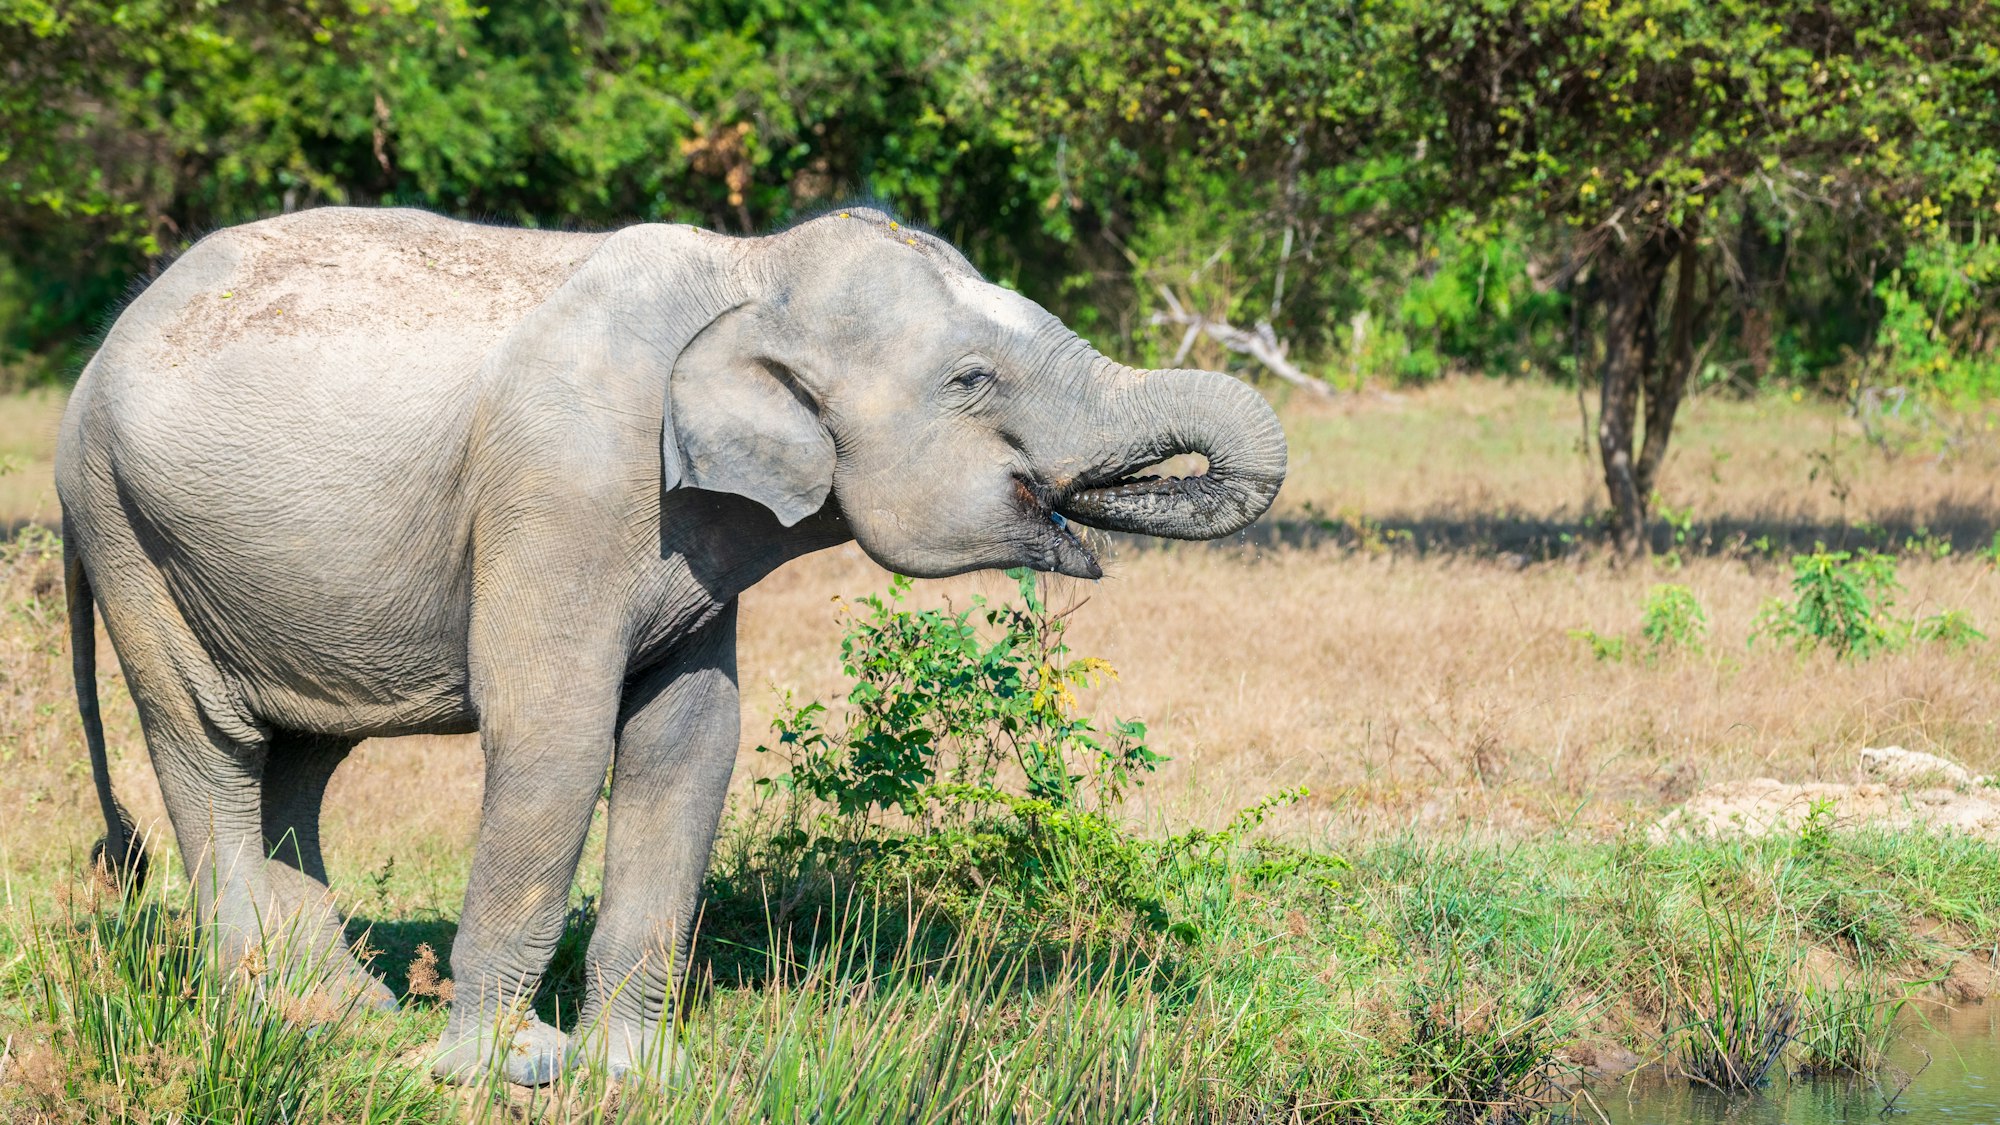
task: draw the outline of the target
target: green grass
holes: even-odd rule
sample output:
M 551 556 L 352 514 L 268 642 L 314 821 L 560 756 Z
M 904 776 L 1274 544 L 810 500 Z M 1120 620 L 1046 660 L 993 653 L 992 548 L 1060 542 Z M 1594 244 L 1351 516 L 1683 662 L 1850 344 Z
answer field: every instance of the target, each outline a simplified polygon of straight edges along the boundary
M 915 916 L 891 893 L 740 885 L 727 862 L 715 873 L 677 1060 L 658 1086 L 612 1094 L 587 1075 L 531 1096 L 495 1089 L 459 1093 L 431 1083 L 421 1058 L 443 1021 L 435 1001 L 413 996 L 396 1016 L 302 1010 L 298 1001 L 227 983 L 190 925 L 184 885 L 170 878 L 132 904 L 87 889 L 17 891 L 0 936 L 0 1017 L 11 1055 L 0 1113 L 60 1120 L 437 1120 L 528 1112 L 535 1120 L 810 1121 L 1116 1121 L 1275 1120 L 1438 1122 L 1536 1119 L 1570 1076 L 1563 1047 L 1613 1040 L 1702 1076 L 1772 1077 L 1787 1067 L 1866 1070 L 1878 1063 L 1904 983 L 1934 978 L 1966 951 L 1996 939 L 1990 904 L 2000 900 L 2000 851 L 1942 835 L 1828 835 L 1803 859 L 1791 841 L 1673 842 L 1551 840 L 1511 845 L 1395 839 L 1351 854 L 1340 882 L 1303 876 L 1246 847 L 1197 870 L 1162 870 L 1159 895 L 1205 924 L 1196 941 L 1135 928 L 1082 941 L 1032 940 L 1002 918 Z M 1940 923 L 1875 949 L 1817 922 L 1824 901 L 1877 896 L 1898 916 Z M 1839 986 L 1808 988 L 1794 972 L 1813 950 L 1858 969 Z M 566 957 L 551 978 L 550 993 L 580 985 L 579 959 Z M 566 945 L 580 950 L 591 916 L 583 910 Z
M 128 902 L 92 879 L 28 900 L 1 942 L 12 954 L 5 986 L 11 1067 L 0 1106 L 11 1114 L 60 1120 L 187 1120 L 191 1121 L 408 1120 L 443 1109 L 442 1097 L 420 1071 L 397 1065 L 397 1056 L 418 1046 L 427 1030 L 410 1018 L 366 1020 L 317 998 L 310 978 L 281 985 L 251 970 L 226 972 L 190 917 L 189 894 L 172 879 L 163 879 Z
M 1872 1074 L 1882 1066 L 1899 1028 L 1899 1018 L 1907 1003 L 1906 991 L 1887 984 L 1876 975 L 1858 974 L 1827 984 L 1809 984 L 1803 991 L 1804 1014 L 1797 1035 L 1799 1069 L 1810 1074 Z
M 1756 926 L 1731 906 L 1706 912 L 1704 942 L 1689 966 L 1673 958 L 1662 958 L 1661 967 L 1668 1011 L 1665 1042 L 1678 1072 L 1694 1081 L 1724 1090 L 1746 1090 L 1763 1086 L 1780 1065 L 1797 1027 L 1800 1003 L 1791 985 L 1793 948 L 1781 939 L 1782 917 L 1774 915 Z

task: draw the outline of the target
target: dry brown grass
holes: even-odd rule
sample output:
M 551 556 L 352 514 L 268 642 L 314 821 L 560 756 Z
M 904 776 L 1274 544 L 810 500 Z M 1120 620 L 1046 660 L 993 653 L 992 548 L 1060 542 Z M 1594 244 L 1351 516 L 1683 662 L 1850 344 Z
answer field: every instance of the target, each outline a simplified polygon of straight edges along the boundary
M 1669 504 L 1694 512 L 1681 566 L 1614 567 L 1593 551 L 1568 548 L 1598 504 L 1595 470 L 1580 450 L 1577 404 L 1567 393 L 1539 385 L 1460 382 L 1417 394 L 1285 405 L 1295 464 L 1272 530 L 1223 547 L 1114 544 L 1104 582 L 1051 584 L 1057 604 L 1086 599 L 1069 636 L 1077 651 L 1107 656 L 1123 674 L 1095 700 L 1104 712 L 1147 719 L 1157 749 L 1173 758 L 1143 795 L 1142 814 L 1170 823 L 1215 822 L 1279 787 L 1306 783 L 1315 793 L 1276 822 L 1294 835 L 1337 838 L 1420 826 L 1517 835 L 1563 825 L 1604 833 L 1720 779 L 1767 775 L 1793 780 L 1848 777 L 1859 746 L 1893 743 L 1936 751 L 1985 773 L 2000 769 L 1991 704 L 2000 642 L 1959 651 L 1930 645 L 1850 664 L 1744 643 L 1760 602 L 1784 590 L 1783 549 L 1761 554 L 1750 543 L 1904 537 L 1920 525 L 1954 538 L 1956 555 L 1903 561 L 1904 609 L 1957 607 L 2000 636 L 2000 577 L 1973 554 L 2000 523 L 2000 448 L 1980 419 L 1901 429 L 1885 450 L 1833 407 L 1774 400 L 1693 402 L 1667 474 Z M 479 799 L 478 750 L 471 739 L 403 739 L 366 744 L 335 781 L 327 836 L 349 899 L 401 913 L 454 907 Z M 0 845 L 14 870 L 93 838 L 95 812 L 68 690 L 56 602 L 30 612 L 37 563 L 4 576 L 7 618 L 0 654 Z M 886 576 L 851 545 L 792 563 L 744 597 L 741 645 L 745 743 L 740 778 L 772 768 L 755 754 L 780 689 L 830 699 L 840 692 L 834 596 L 881 589 Z M 1569 632 L 1636 633 L 1644 591 L 1661 580 L 1692 587 L 1713 622 L 1706 653 L 1605 664 Z M 123 685 L 108 671 L 104 688 L 120 785 L 142 820 L 160 815 Z M 25 461 L 0 521 L 41 517 L 51 425 L 5 438 Z M 920 598 L 1006 593 L 996 575 L 917 585 Z M 0 407 L 7 419 L 52 418 L 54 401 Z
M 1576 400 L 1552 387 L 1461 381 L 1417 394 L 1286 404 L 1294 465 L 1269 538 L 1315 541 L 1314 546 L 1117 546 L 1103 583 L 1057 582 L 1057 602 L 1088 598 L 1070 633 L 1077 650 L 1108 657 L 1123 676 L 1098 694 L 1103 710 L 1149 720 L 1157 749 L 1172 757 L 1143 804 L 1170 823 L 1215 822 L 1277 788 L 1306 783 L 1315 795 L 1278 821 L 1293 833 L 1325 836 L 1452 824 L 1505 833 L 1575 824 L 1605 831 L 1715 781 L 1748 776 L 1849 777 L 1859 746 L 1895 743 L 1937 751 L 1986 772 L 2000 763 L 1992 710 L 1996 648 L 1922 646 L 1857 664 L 1746 644 L 1759 605 L 1787 587 L 1783 548 L 1758 553 L 1750 542 L 1903 540 L 1922 527 L 1959 545 L 1952 558 L 1904 561 L 1902 611 L 1967 610 L 1977 623 L 2000 627 L 2000 576 L 1973 554 L 2000 524 L 2000 451 L 1984 418 L 1896 428 L 1879 446 L 1837 408 L 1772 399 L 1691 403 L 1667 475 L 1667 504 L 1694 514 L 1680 563 L 1617 568 L 1595 551 L 1565 548 L 1560 535 L 1583 537 L 1601 496 L 1594 463 L 1581 454 Z M 742 639 L 746 742 L 755 745 L 777 688 L 827 699 L 840 689 L 832 594 L 879 588 L 885 577 L 852 546 L 795 562 L 745 596 Z M 1571 630 L 1636 634 L 1646 589 L 1666 581 L 1689 585 L 1708 611 L 1712 629 L 1704 654 L 1600 663 Z M 919 585 L 938 599 L 1007 592 L 992 575 Z
M 48 388 L 30 392 L 0 396 L 0 528 L 9 528 L 29 519 L 54 524 L 60 517 L 50 466 L 64 395 Z

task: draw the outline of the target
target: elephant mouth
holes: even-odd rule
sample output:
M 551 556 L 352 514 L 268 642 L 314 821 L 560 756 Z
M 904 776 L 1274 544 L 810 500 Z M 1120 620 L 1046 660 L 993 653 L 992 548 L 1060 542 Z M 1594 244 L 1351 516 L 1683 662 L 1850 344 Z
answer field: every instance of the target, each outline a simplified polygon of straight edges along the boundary
M 1036 479 L 1023 475 L 1015 475 L 1015 493 L 1034 542 L 1040 568 L 1074 577 L 1094 579 L 1102 576 L 1101 564 L 1096 553 L 1080 534 L 1079 527 L 1060 511 L 1065 496 Z
M 1089 524 L 1092 514 L 1123 504 L 1140 503 L 1174 503 L 1203 493 L 1215 483 L 1209 477 L 1210 462 L 1201 453 L 1180 453 L 1135 468 L 1115 471 L 1094 481 L 1081 481 L 1067 492 L 1055 508 L 1066 518 Z
M 1081 533 L 1081 528 L 1099 525 L 1090 515 L 1136 505 L 1170 507 L 1188 503 L 1212 486 L 1207 459 L 1199 454 L 1181 454 L 1132 468 L 1107 472 L 1075 481 L 1067 489 L 1057 490 L 1026 476 L 1016 476 L 1016 490 L 1031 524 L 1037 527 L 1047 568 L 1063 574 L 1094 579 L 1102 575 L 1099 557 Z

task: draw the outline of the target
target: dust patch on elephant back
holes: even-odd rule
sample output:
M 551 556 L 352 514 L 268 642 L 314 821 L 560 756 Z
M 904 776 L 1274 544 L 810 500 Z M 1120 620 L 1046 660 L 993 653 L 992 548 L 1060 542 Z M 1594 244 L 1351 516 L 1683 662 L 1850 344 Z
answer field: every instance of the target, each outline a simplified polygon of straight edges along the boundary
M 283 337 L 443 331 L 495 338 L 557 290 L 609 236 L 481 226 L 405 209 L 328 208 L 281 216 L 220 232 L 188 254 L 192 259 L 215 241 L 214 253 L 233 255 L 235 267 L 191 293 L 161 337 L 172 359 L 198 358 L 233 343 Z

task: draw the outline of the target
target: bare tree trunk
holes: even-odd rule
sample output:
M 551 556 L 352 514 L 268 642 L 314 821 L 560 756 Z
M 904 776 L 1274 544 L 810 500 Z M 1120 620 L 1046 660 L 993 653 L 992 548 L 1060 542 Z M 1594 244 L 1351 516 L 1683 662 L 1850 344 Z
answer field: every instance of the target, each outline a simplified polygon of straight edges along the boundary
M 1645 527 L 1648 496 L 1633 455 L 1641 390 L 1652 381 L 1657 349 L 1657 307 L 1662 281 L 1679 248 L 1677 237 L 1671 245 L 1658 236 L 1603 263 L 1605 334 L 1598 440 L 1611 507 L 1613 540 L 1621 555 L 1636 556 L 1646 551 Z M 1659 449 L 1664 454 L 1664 434 Z
M 1666 361 L 1652 365 L 1644 382 L 1644 439 L 1637 466 L 1636 483 L 1639 494 L 1646 499 L 1653 495 L 1658 473 L 1666 453 L 1677 409 L 1682 400 L 1696 360 L 1695 333 L 1701 313 L 1696 303 L 1698 219 L 1691 219 L 1680 231 L 1674 300 L 1670 314 Z

